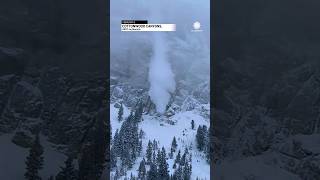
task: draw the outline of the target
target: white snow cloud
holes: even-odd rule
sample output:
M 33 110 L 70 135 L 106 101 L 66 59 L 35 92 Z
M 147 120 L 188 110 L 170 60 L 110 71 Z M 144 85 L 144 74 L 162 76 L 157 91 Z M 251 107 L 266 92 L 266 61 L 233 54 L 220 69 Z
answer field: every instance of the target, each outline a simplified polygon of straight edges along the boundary
M 166 109 L 166 105 L 167 105 L 170 99 L 170 93 L 173 93 L 175 89 L 175 84 L 174 75 L 172 71 L 171 67 L 168 61 L 167 52 L 167 47 L 165 39 L 165 34 L 162 32 L 155 32 L 154 36 L 153 51 L 153 55 L 150 63 L 149 72 L 149 77 L 150 87 L 149 94 L 152 101 L 156 106 L 157 112 L 164 113 Z

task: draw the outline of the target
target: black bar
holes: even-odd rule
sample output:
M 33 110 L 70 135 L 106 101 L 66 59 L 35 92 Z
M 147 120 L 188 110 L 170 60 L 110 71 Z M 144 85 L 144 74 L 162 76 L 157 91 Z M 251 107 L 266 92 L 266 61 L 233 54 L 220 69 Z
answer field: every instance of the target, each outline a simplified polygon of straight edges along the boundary
M 123 20 L 122 19 L 121 24 L 148 24 L 148 21 L 146 20 Z

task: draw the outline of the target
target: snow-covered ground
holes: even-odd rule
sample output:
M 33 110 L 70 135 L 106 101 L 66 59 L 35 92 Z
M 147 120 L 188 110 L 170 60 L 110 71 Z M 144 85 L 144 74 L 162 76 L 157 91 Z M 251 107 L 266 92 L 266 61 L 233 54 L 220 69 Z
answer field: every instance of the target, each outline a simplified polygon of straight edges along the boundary
M 146 115 L 143 115 L 143 121 L 139 123 L 139 127 L 146 133 L 143 139 L 143 145 L 142 156 L 144 156 L 146 152 L 146 148 L 149 140 L 153 141 L 154 139 L 160 143 L 159 146 L 160 147 L 164 146 L 167 153 L 170 152 L 171 144 L 174 136 L 176 137 L 178 148 L 182 154 L 185 148 L 191 146 L 192 150 L 188 152 L 192 152 L 192 173 L 191 178 L 195 180 L 197 176 L 198 177 L 204 180 L 210 180 L 210 165 L 206 161 L 204 153 L 198 151 L 196 147 L 196 140 L 195 140 L 197 128 L 200 125 L 205 125 L 209 127 L 210 122 L 202 117 L 203 116 L 198 115 L 196 111 L 182 111 L 184 112 L 179 112 L 169 118 Z M 112 135 L 114 136 L 115 131 L 120 128 L 122 123 L 117 120 L 118 112 L 119 109 L 114 107 L 114 104 L 110 104 L 110 111 L 112 131 Z M 132 169 L 127 172 L 127 176 L 130 177 L 130 174 L 136 175 L 139 164 L 143 157 L 138 157 L 136 162 Z M 168 161 L 170 174 L 175 170 L 172 167 L 175 159 L 169 159 Z M 130 109 L 124 106 L 124 117 L 127 117 L 130 113 Z M 195 128 L 191 130 L 191 120 L 194 120 L 195 124 Z M 176 123 L 173 125 L 167 123 L 168 120 Z
M 0 180 L 20 180 L 24 179 L 24 174 L 26 171 L 25 161 L 29 153 L 29 149 L 23 148 L 18 146 L 11 142 L 13 134 L 5 134 L 0 136 Z M 44 161 L 44 167 L 40 172 L 40 176 L 44 179 L 48 179 L 52 175 L 56 175 L 60 171 L 60 167 L 64 165 L 64 161 L 66 160 L 66 156 L 59 152 L 54 149 L 44 136 L 40 136 L 40 142 L 44 149 L 44 155 L 43 153 Z

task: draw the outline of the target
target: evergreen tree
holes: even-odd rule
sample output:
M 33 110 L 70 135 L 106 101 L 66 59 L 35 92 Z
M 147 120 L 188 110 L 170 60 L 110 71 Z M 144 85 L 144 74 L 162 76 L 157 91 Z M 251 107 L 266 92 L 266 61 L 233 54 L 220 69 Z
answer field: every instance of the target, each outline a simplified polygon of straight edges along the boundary
M 142 151 L 143 147 L 142 142 L 142 140 L 139 141 L 138 150 L 138 155 L 140 155 Z
M 169 177 L 168 165 L 166 161 L 166 154 L 165 149 L 166 148 L 162 147 L 161 153 L 159 149 L 158 156 L 158 173 L 159 179 L 168 180 L 170 176 Z
M 115 146 L 111 147 L 110 154 L 110 167 L 112 168 L 116 167 L 117 163 L 117 157 L 115 156 L 115 152 L 114 147 Z
M 207 140 L 208 139 L 206 151 L 206 158 L 208 163 L 210 163 L 210 158 L 211 158 L 210 154 L 211 154 L 213 150 L 211 144 L 212 130 L 211 125 L 209 128 L 208 136 Z
M 145 180 L 146 176 L 145 160 L 146 159 L 143 159 L 140 163 L 138 171 L 138 176 L 139 180 Z
M 157 164 L 157 160 L 156 162 L 157 158 L 156 160 L 156 153 L 154 149 L 153 154 L 152 162 L 155 164 Z
M 152 162 L 152 158 L 153 146 L 150 140 L 149 140 L 146 152 L 147 164 L 150 164 Z
M 61 170 L 56 177 L 56 180 L 75 180 L 77 179 L 76 172 L 73 165 L 73 159 L 70 157 L 69 156 L 65 162 L 65 167 L 62 167 Z
M 187 162 L 183 169 L 183 176 L 184 178 L 182 179 L 186 180 L 190 180 L 191 179 L 192 167 L 190 163 L 190 166 Z
M 177 163 L 175 162 L 174 161 L 173 168 L 174 170 L 177 166 Z
M 191 128 L 194 129 L 195 125 L 194 120 L 192 120 L 191 123 Z
M 48 179 L 49 180 L 54 180 L 54 176 L 51 175 Z
M 161 154 L 160 148 L 159 150 L 158 148 L 157 155 L 156 164 L 159 165 L 162 159 Z
M 196 139 L 197 143 L 197 147 L 201 152 L 204 148 L 204 140 L 205 136 L 204 131 L 202 126 L 199 126 L 197 130 Z
M 148 172 L 148 178 L 146 179 L 151 180 L 159 180 L 157 179 L 158 177 L 157 166 L 153 163 L 151 163 L 150 168 L 150 170 Z
M 143 133 L 145 132 L 141 129 L 139 133 L 139 139 L 142 139 L 143 138 L 145 133 Z
M 172 160 L 173 156 L 173 155 L 176 150 L 177 146 L 176 138 L 174 136 L 171 146 L 171 151 L 169 155 Z
M 202 149 L 205 153 L 207 150 L 207 146 L 209 143 L 209 135 L 208 131 L 207 126 L 203 125 L 202 129 L 203 137 L 203 145 Z
M 180 150 L 179 150 L 175 160 L 175 164 L 178 163 L 180 163 L 181 155 Z
M 171 179 L 176 180 L 183 180 L 183 171 L 182 166 L 180 166 L 174 171 L 173 178 Z
M 180 160 L 180 165 L 183 166 L 185 165 L 186 161 L 186 153 L 185 151 Z
M 123 118 L 123 104 L 121 103 L 118 113 L 118 121 L 121 122 Z
M 132 111 L 126 121 L 124 121 L 120 129 L 119 134 L 119 145 L 120 147 L 118 151 L 118 156 L 122 161 L 122 165 L 129 167 L 133 167 L 132 166 L 138 154 L 140 154 L 142 148 L 139 139 L 139 131 L 137 122 L 135 122 L 134 117 Z
M 28 180 L 39 180 L 41 179 L 38 173 L 39 170 L 42 169 L 43 161 L 43 148 L 40 143 L 39 136 L 37 133 L 34 143 L 33 141 L 33 143 L 26 161 L 26 170 L 27 170 L 24 176 Z
M 153 141 L 153 149 L 156 150 L 158 149 L 158 145 L 155 139 Z

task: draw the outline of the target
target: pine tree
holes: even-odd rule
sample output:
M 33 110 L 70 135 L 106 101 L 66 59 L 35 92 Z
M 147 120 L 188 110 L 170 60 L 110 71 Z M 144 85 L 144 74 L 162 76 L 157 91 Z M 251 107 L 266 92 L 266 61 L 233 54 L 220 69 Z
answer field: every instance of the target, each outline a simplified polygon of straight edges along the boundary
M 118 121 L 121 122 L 123 118 L 123 105 L 122 102 L 118 112 Z
M 186 153 L 185 151 L 180 160 L 180 165 L 183 166 L 185 165 L 186 161 Z
M 145 180 L 146 176 L 145 160 L 146 159 L 143 159 L 140 163 L 138 171 L 138 178 L 141 180 Z
M 153 149 L 156 150 L 158 149 L 158 145 L 155 139 L 153 141 Z
M 191 163 L 190 166 L 187 162 L 183 169 L 183 176 L 184 178 L 182 179 L 186 180 L 190 180 L 192 171 L 191 168 Z
M 168 180 L 170 176 L 169 177 L 168 165 L 166 161 L 166 154 L 165 149 L 163 146 L 161 151 L 161 153 L 159 149 L 158 154 L 158 173 L 159 179 Z
M 142 140 L 139 141 L 138 150 L 138 155 L 140 155 L 142 151 L 143 147 L 142 142 Z
M 209 138 L 208 140 L 209 136 L 209 135 L 208 131 L 207 126 L 203 125 L 202 129 L 203 135 L 203 145 L 202 149 L 205 153 L 207 150 L 207 146 L 209 143 Z
M 157 166 L 153 163 L 151 163 L 150 168 L 150 170 L 148 172 L 148 178 L 146 179 L 151 180 L 159 180 L 157 179 L 158 177 Z
M 180 163 L 181 155 L 180 150 L 179 150 L 175 160 L 175 164 L 178 163 Z
M 194 120 L 192 120 L 191 123 L 191 128 L 194 129 L 195 125 Z
M 65 162 L 65 167 L 62 167 L 61 170 L 56 177 L 56 180 L 75 180 L 77 179 L 76 172 L 73 165 L 73 159 L 70 157 L 69 156 Z
M 139 139 L 142 139 L 143 138 L 145 133 L 143 133 L 145 132 L 141 129 L 139 133 Z
M 26 170 L 27 170 L 24 176 L 28 180 L 39 180 L 41 179 L 38 173 L 39 170 L 42 169 L 43 161 L 43 148 L 40 143 L 39 136 L 38 134 L 37 134 L 35 139 L 29 152 L 29 156 L 27 157 L 26 164 Z
M 154 149 L 153 154 L 152 162 L 155 164 L 157 164 L 156 153 Z
M 182 166 L 180 166 L 174 171 L 173 178 L 171 179 L 176 180 L 183 180 L 183 171 Z
M 114 136 L 113 141 L 113 145 L 112 147 L 114 151 L 113 152 L 115 157 L 118 157 L 120 152 L 121 152 L 121 138 L 120 140 L 118 129 L 117 129 Z
M 162 156 L 161 158 L 161 153 L 160 149 L 158 149 L 157 154 L 156 164 L 159 165 L 162 159 L 161 160 Z
M 112 146 L 110 150 L 110 167 L 112 168 L 116 167 L 117 163 L 117 158 L 115 154 L 114 146 Z
M 204 132 L 202 126 L 199 126 L 197 130 L 196 138 L 197 144 L 197 148 L 201 151 L 203 150 L 204 146 L 204 139 L 205 137 Z
M 151 141 L 149 140 L 146 152 L 147 164 L 150 164 L 152 161 L 152 157 L 153 147 Z
M 206 151 L 206 158 L 208 163 L 210 163 L 210 158 L 211 158 L 210 154 L 211 154 L 213 150 L 211 144 L 212 131 L 211 127 L 209 127 L 208 138 L 206 139 L 208 139 Z
M 174 136 L 171 146 L 171 151 L 169 155 L 172 160 L 173 156 L 173 155 L 176 150 L 177 146 L 176 138 Z
M 126 121 L 124 121 L 120 129 L 118 137 L 119 144 L 118 157 L 120 157 L 121 161 L 122 161 L 122 165 L 129 167 L 133 167 L 132 166 L 136 158 L 140 153 L 142 149 L 141 144 L 139 140 L 139 130 L 137 122 L 135 122 L 134 117 L 132 111 Z

